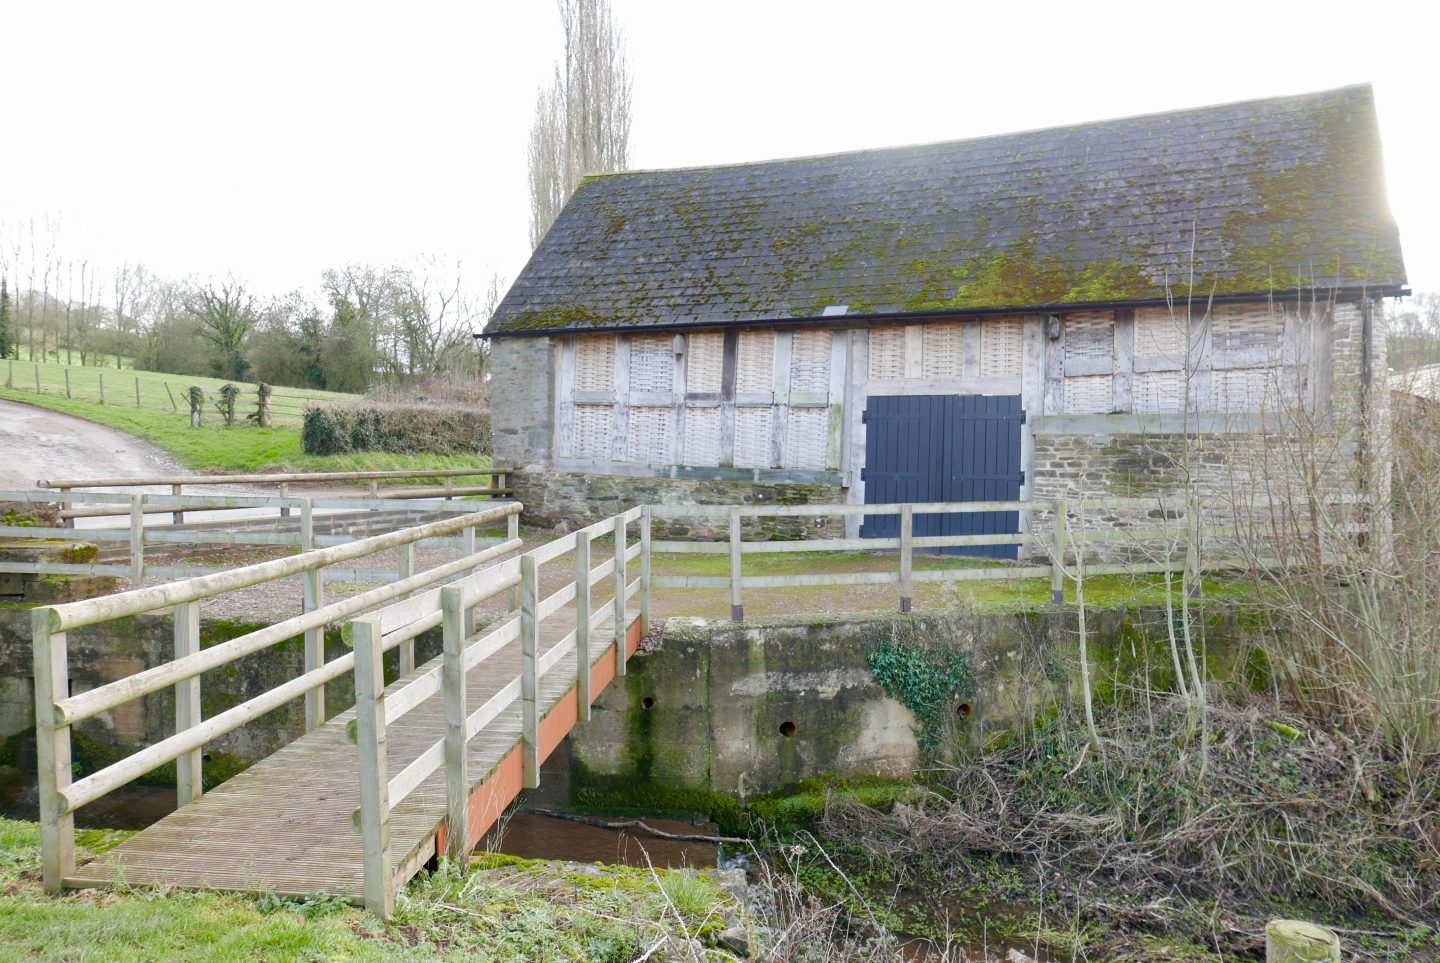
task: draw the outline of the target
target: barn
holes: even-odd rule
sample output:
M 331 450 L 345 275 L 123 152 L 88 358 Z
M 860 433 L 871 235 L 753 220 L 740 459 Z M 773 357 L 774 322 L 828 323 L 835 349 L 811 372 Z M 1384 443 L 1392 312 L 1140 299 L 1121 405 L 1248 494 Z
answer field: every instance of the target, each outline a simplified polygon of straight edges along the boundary
M 1176 483 L 1175 453 L 1199 436 L 1212 445 L 1202 469 L 1220 483 L 1289 409 L 1305 411 L 1338 424 L 1358 458 L 1374 411 L 1370 381 L 1385 374 L 1384 302 L 1405 290 L 1398 233 L 1387 208 L 1373 92 L 1358 87 L 954 142 L 736 165 L 595 175 L 582 182 L 488 323 L 496 464 L 506 466 L 533 522 L 572 523 L 637 503 L 864 503 L 1146 494 Z M 980 524 L 1024 525 L 1014 516 Z

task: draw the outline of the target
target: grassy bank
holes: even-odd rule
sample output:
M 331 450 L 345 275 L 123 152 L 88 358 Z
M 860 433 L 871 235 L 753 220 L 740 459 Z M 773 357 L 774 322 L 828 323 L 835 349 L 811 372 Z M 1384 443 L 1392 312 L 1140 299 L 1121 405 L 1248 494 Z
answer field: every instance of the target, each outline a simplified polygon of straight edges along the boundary
M 110 357 L 111 367 L 105 368 L 52 361 L 33 362 L 16 360 L 0 362 L 0 386 L 35 399 L 38 372 L 39 395 L 43 398 L 101 403 L 102 397 L 108 406 L 188 417 L 187 389 L 191 386 L 201 387 L 208 395 L 218 391 L 227 382 L 221 379 L 190 375 L 178 375 L 125 368 L 117 372 Z M 309 389 L 274 386 L 270 397 L 275 424 L 299 426 L 305 403 L 320 401 L 354 401 L 358 395 Z M 238 417 L 255 409 L 252 395 L 243 395 L 237 405 Z M 207 399 L 204 419 L 219 421 L 220 415 Z M 242 391 L 253 393 L 256 386 L 251 383 L 235 382 Z
M 0 398 L 70 414 L 124 431 L 160 447 L 188 469 L 202 472 L 327 471 L 487 468 L 491 463 L 488 455 L 401 455 L 379 452 L 313 457 L 304 453 L 299 430 L 289 426 L 266 428 L 243 426 L 224 427 L 215 416 L 199 429 L 189 428 L 188 417 L 167 412 L 152 411 L 0 388 Z
M 300 898 L 130 890 L 73 892 L 57 898 L 45 894 L 38 884 L 39 832 L 34 824 L 0 819 L 0 959 L 251 962 L 257 960 L 417 961 L 439 959 L 502 961 L 571 960 L 623 963 L 652 951 L 651 960 L 702 959 L 721 961 L 737 959 L 713 945 L 734 911 L 730 900 L 709 873 L 556 864 L 480 856 L 469 876 L 442 874 L 419 879 L 400 894 L 394 919 L 386 924 L 341 901 L 323 896 Z M 80 843 L 90 854 L 117 844 L 119 833 L 81 832 Z

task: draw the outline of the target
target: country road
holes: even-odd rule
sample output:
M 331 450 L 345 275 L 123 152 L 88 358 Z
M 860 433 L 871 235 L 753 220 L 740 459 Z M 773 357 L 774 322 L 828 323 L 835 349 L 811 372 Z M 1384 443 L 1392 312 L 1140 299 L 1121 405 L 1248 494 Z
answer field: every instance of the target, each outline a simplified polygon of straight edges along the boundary
M 75 478 L 169 474 L 191 474 L 158 448 L 123 432 L 72 416 L 24 404 L 0 400 L 0 490 L 31 489 L 39 479 Z

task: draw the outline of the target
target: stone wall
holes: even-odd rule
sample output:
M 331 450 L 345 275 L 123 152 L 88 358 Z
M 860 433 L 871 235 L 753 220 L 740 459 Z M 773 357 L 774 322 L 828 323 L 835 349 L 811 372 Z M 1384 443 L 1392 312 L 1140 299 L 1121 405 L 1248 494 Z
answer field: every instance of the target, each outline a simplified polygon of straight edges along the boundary
M 841 488 L 831 486 L 589 474 L 553 471 L 521 473 L 511 477 L 516 496 L 525 507 L 525 522 L 549 527 L 563 525 L 573 528 L 644 504 L 660 506 L 709 505 L 784 505 L 835 504 L 842 500 Z M 833 516 L 746 519 L 743 530 L 746 539 L 767 538 L 844 537 L 843 517 Z M 728 538 L 728 522 L 722 520 L 657 518 L 652 531 L 655 538 Z
M 524 471 L 544 471 L 550 462 L 553 431 L 554 379 L 552 343 L 549 338 L 501 338 L 490 343 L 490 392 L 495 466 Z
M 590 722 L 579 725 L 570 736 L 575 789 L 603 798 L 665 798 L 656 786 L 745 797 L 817 777 L 906 776 L 922 762 L 912 713 L 885 693 L 865 659 L 877 642 L 899 636 L 963 651 L 976 677 L 973 693 L 949 709 L 947 746 L 979 746 L 1029 722 L 1058 703 L 1079 697 L 1074 612 L 1033 611 L 963 616 L 844 615 L 823 618 L 761 619 L 742 623 L 673 619 L 666 623 L 659 649 L 632 658 L 628 673 L 598 697 Z M 1099 699 L 1132 698 L 1140 682 L 1164 691 L 1174 684 L 1163 610 L 1092 610 L 1087 613 L 1094 691 Z M 1205 653 L 1212 678 L 1224 682 L 1247 672 L 1251 630 L 1243 613 L 1214 606 L 1204 612 Z

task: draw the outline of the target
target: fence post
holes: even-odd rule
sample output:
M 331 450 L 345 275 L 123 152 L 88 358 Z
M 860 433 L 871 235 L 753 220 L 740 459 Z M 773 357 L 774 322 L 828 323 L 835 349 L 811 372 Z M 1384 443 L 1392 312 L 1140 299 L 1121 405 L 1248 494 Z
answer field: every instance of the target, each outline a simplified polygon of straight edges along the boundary
M 32 362 L 34 370 L 34 375 L 35 389 L 36 393 L 41 393 L 41 386 L 40 369 L 38 363 L 34 363 Z
M 540 758 L 538 702 L 538 568 L 533 556 L 523 555 L 519 558 L 521 578 L 521 619 L 520 624 L 522 707 L 522 743 L 523 787 L 529 789 L 538 787 Z
M 642 507 L 640 526 L 641 555 L 640 615 L 641 637 L 648 635 L 650 628 L 650 600 L 652 573 L 651 546 L 652 538 L 652 506 L 647 504 Z
M 177 510 L 172 512 L 172 524 L 179 525 L 184 523 L 184 514 L 183 510 Z M 177 497 L 182 494 L 182 485 L 178 484 L 171 484 L 171 494 Z
M 520 520 L 519 513 L 507 515 L 507 541 L 513 541 L 520 539 Z M 519 587 L 511 587 L 508 593 L 508 611 L 514 613 L 519 607 Z
M 742 590 L 741 517 L 738 507 L 731 507 L 730 512 L 730 531 L 729 535 L 731 598 L 731 620 L 737 622 L 743 621 L 744 616 Z
M 415 641 L 413 637 L 403 641 L 399 647 L 399 676 L 405 676 L 415 669 Z M 414 542 L 399 546 L 399 580 L 405 580 L 414 575 Z
M 304 668 L 307 673 L 321 668 L 324 664 L 324 626 L 306 630 L 304 638 Z M 323 606 L 323 569 L 314 569 L 303 573 L 303 612 L 311 612 Z M 325 687 L 321 685 L 307 692 L 305 696 L 306 732 L 312 731 L 323 725 L 325 718 Z M 302 499 L 300 513 L 300 531 L 302 552 L 314 550 L 313 510 L 313 500 L 309 497 Z
M 622 514 L 615 516 L 614 536 L 615 544 L 614 567 L 615 594 L 613 602 L 614 610 L 616 672 L 617 677 L 626 675 L 628 651 L 628 607 L 626 593 L 628 578 L 628 568 L 626 559 L 627 547 L 627 525 Z
M 62 516 L 65 511 L 74 509 L 74 504 L 69 498 L 72 489 L 62 487 L 57 489 L 59 493 L 59 503 L 61 508 Z M 75 519 L 72 517 L 62 517 L 61 523 L 61 527 L 75 529 Z
M 176 604 L 174 610 L 173 623 L 174 656 L 177 660 L 200 652 L 200 612 L 198 602 Z M 197 748 L 176 759 L 177 809 L 200 799 L 203 791 L 203 758 L 201 749 Z M 196 676 L 177 682 L 175 690 L 176 734 L 183 732 L 201 722 L 201 677 Z
M 1330 929 L 1306 922 L 1291 920 L 1271 920 L 1266 927 L 1266 963 L 1341 963 L 1342 951 L 1338 935 Z
M 14 362 L 11 359 L 8 363 L 7 376 L 7 380 L 6 385 L 7 389 L 13 389 Z
M 903 614 L 911 612 L 913 601 L 912 571 L 913 565 L 913 505 L 908 503 L 901 506 L 900 519 L 900 579 L 901 589 L 900 610 Z
M 1056 606 L 1064 606 L 1064 568 L 1065 550 L 1068 538 L 1068 507 L 1065 498 L 1059 498 L 1054 501 L 1055 514 L 1053 551 L 1051 567 L 1051 583 L 1052 603 Z
M 467 526 L 460 532 L 461 542 L 461 552 L 463 557 L 473 556 L 476 552 L 476 534 L 474 526 Z M 475 633 L 475 613 L 472 606 L 465 613 L 463 627 L 466 639 L 470 638 Z M 476 571 L 472 567 L 468 572 L 472 574 Z M 413 575 L 413 561 L 411 571 Z
M 388 771 L 381 627 L 379 619 L 373 616 L 352 621 L 355 658 L 356 728 L 360 799 L 360 828 L 362 839 L 363 891 L 365 908 L 387 919 L 393 912 L 393 891 L 390 872 Z
M 589 646 L 591 609 L 590 573 L 591 569 L 591 540 L 586 530 L 582 529 L 577 538 L 576 548 L 576 649 L 578 721 L 589 721 L 591 717 L 590 669 L 591 663 Z
M 71 379 L 71 373 L 69 365 L 66 365 L 64 369 L 64 375 L 66 396 L 67 400 L 72 398 Z
M 174 413 L 178 413 L 178 405 L 167 380 L 164 384 L 168 395 L 172 405 L 172 410 Z
M 105 393 L 103 372 L 98 372 L 99 384 L 99 399 L 101 405 L 105 404 Z
M 141 397 L 140 380 L 137 375 L 135 379 L 135 392 L 136 408 L 141 409 Z
M 32 615 L 32 628 L 36 708 L 36 736 L 42 852 L 42 874 L 45 890 L 59 893 L 66 877 L 74 872 L 74 813 L 61 813 L 61 792 L 70 785 L 72 776 L 71 735 L 69 726 L 56 726 L 54 705 L 68 696 L 68 659 L 65 633 L 52 633 L 49 620 L 52 608 L 36 608 Z
M 469 789 L 466 729 L 468 715 L 464 653 L 466 634 L 464 630 L 466 607 L 463 588 L 448 585 L 441 590 L 443 645 L 442 681 L 446 724 L 444 750 L 447 814 L 446 857 L 463 868 L 468 862 L 468 803 Z
M 143 510 L 146 499 L 144 494 L 131 495 L 130 529 L 129 535 L 131 570 L 130 578 L 132 590 L 143 588 L 145 567 L 144 560 L 144 514 Z
M 278 489 L 279 497 L 283 499 L 289 497 L 289 482 L 280 482 Z M 291 514 L 291 508 L 287 505 L 281 505 L 278 515 L 282 518 L 288 518 Z

